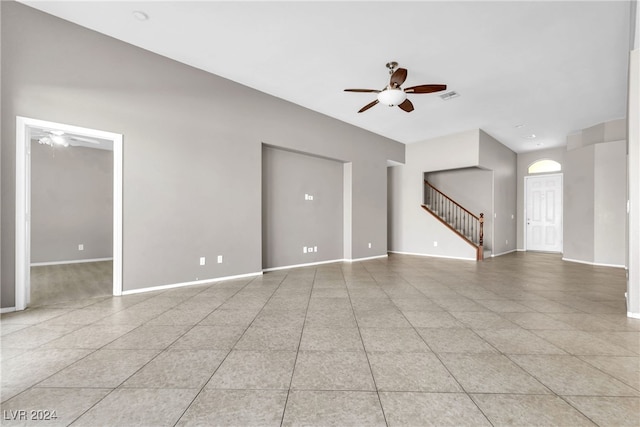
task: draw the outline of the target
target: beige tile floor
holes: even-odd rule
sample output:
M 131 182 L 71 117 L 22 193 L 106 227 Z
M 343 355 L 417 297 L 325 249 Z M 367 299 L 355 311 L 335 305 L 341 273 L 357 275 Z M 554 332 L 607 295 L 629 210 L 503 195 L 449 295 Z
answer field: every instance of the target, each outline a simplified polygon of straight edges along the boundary
M 30 270 L 31 303 L 33 307 L 69 300 L 69 294 L 75 295 L 76 299 L 100 296 L 108 296 L 112 294 L 113 284 L 112 275 L 113 261 L 97 261 L 90 262 L 32 266 Z
M 103 297 L 39 307 L 1 316 L 2 425 L 147 426 L 250 426 L 254 425 L 417 426 L 533 426 L 640 426 L 640 321 L 626 318 L 624 270 L 567 263 L 554 254 L 515 253 L 479 263 L 394 255 L 384 259 L 347 264 L 340 263 L 268 273 L 259 277 L 115 298 Z M 48 422 L 31 419 L 45 415 L 55 410 L 56 419 Z

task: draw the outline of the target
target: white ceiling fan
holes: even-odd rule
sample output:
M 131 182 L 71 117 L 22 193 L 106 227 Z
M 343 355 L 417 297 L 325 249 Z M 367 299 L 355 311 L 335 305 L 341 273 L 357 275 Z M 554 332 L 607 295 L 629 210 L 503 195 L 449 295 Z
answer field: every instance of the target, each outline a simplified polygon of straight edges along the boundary
M 48 145 L 53 147 L 57 146 L 61 147 L 78 146 L 82 146 L 89 147 L 94 146 L 98 147 L 101 143 L 100 141 L 94 138 L 90 138 L 72 134 L 68 134 L 62 131 L 58 130 L 32 128 L 31 131 L 31 139 L 37 141 L 39 144 Z

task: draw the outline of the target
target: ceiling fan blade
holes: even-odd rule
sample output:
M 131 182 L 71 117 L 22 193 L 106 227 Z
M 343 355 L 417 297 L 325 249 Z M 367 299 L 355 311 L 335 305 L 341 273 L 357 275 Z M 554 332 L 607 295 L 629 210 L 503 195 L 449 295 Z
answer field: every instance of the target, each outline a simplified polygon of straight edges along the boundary
M 379 93 L 380 91 L 381 90 L 367 89 L 344 89 L 345 92 L 352 92 L 371 93 Z
M 100 144 L 100 142 L 98 140 L 90 138 L 83 137 L 75 135 L 68 135 L 68 139 L 77 141 L 95 144 Z
M 414 93 L 418 94 L 423 93 L 431 93 L 446 90 L 448 86 L 440 84 L 431 84 L 427 85 L 421 85 L 410 87 L 403 90 L 407 93 Z
M 379 103 L 379 102 L 377 99 L 375 100 L 361 108 L 358 112 L 359 113 L 361 113 L 365 111 Z
M 390 82 L 390 86 L 396 88 L 402 85 L 406 79 L 407 77 L 407 70 L 403 68 L 399 68 L 391 75 Z
M 397 106 L 406 112 L 410 112 L 414 110 L 414 106 L 413 105 L 409 99 L 405 99 L 401 104 L 397 104 L 399 105 Z

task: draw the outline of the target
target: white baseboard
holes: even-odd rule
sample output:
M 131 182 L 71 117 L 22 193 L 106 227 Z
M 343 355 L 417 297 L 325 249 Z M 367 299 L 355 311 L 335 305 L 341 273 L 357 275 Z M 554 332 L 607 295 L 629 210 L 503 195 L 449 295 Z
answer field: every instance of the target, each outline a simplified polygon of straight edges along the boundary
M 3 308 L 0 308 L 0 314 L 8 313 L 17 311 L 16 310 L 15 307 L 7 307 Z
M 350 259 L 338 259 L 323 261 L 308 263 L 276 267 L 268 268 L 262 270 L 265 272 L 276 271 L 281 270 L 313 266 L 326 264 L 333 263 L 343 262 L 350 263 L 363 261 L 384 258 L 388 258 L 388 254 L 382 255 L 362 258 Z
M 409 255 L 427 257 L 442 258 L 446 259 L 465 260 L 472 261 L 476 261 L 476 258 L 457 257 L 438 255 L 430 254 L 414 253 L 410 252 L 392 251 L 388 251 L 391 253 L 405 255 Z
M 581 260 L 572 259 L 563 257 L 562 260 L 565 261 L 583 264 L 595 266 L 607 267 L 618 268 L 625 268 L 627 267 L 623 265 L 613 264 L 598 263 Z
M 44 266 L 60 265 L 71 264 L 85 263 L 96 262 L 111 261 L 114 259 L 112 258 L 101 258 L 91 259 L 71 260 L 59 261 L 47 262 L 31 263 L 30 265 L 31 267 Z
M 518 249 L 514 249 L 500 253 L 495 254 L 493 253 L 492 252 L 491 257 L 495 257 L 504 255 L 518 251 L 516 250 Z
M 300 264 L 268 268 L 262 270 L 265 272 L 276 271 L 281 270 L 312 266 L 333 263 L 342 262 L 346 260 L 342 259 L 335 259 L 333 260 L 322 261 L 316 262 L 306 263 Z
M 383 254 L 385 255 L 380 255 L 376 256 L 361 258 L 349 259 L 345 259 L 342 261 L 350 263 L 363 261 L 376 259 L 387 258 L 388 258 L 388 254 Z
M 627 317 L 636 319 L 640 319 L 640 313 L 627 312 Z
M 122 292 L 122 295 L 128 295 L 169 289 L 211 283 L 222 281 L 231 280 L 250 277 L 258 276 L 264 274 L 261 272 L 251 273 L 245 274 L 200 280 L 188 282 L 184 282 L 172 284 L 143 288 L 125 291 Z
M 516 251 L 521 252 L 526 252 L 526 249 L 521 248 L 517 248 Z

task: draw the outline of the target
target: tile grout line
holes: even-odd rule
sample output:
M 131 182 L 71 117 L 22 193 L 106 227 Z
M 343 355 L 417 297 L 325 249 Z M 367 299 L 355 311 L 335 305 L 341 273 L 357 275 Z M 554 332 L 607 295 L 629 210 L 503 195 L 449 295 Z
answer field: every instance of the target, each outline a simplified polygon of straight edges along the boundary
M 160 351 L 153 357 L 145 363 L 138 369 L 126 378 L 117 386 L 111 389 L 111 391 L 101 398 L 75 418 L 69 425 L 75 424 L 78 420 L 114 392 L 120 388 L 123 384 L 163 353 L 172 345 L 197 325 L 197 324 L 189 328 L 164 349 Z M 128 332 L 104 345 L 88 355 L 86 357 L 102 349 L 122 337 L 141 327 L 150 321 L 155 319 L 173 308 L 168 308 L 168 309 L 149 319 Z M 202 291 L 195 294 L 188 298 L 187 300 L 195 297 L 207 289 L 203 289 Z M 154 297 L 153 296 L 131 306 L 131 308 Z M 154 296 L 163 295 L 166 291 L 164 291 Z M 238 292 L 249 284 L 250 282 L 237 291 Z M 78 362 L 78 360 L 72 364 L 62 369 L 64 369 Z M 56 374 L 62 371 L 61 369 Z M 231 298 L 235 293 L 234 294 L 227 299 Z M 212 311 L 213 313 L 217 308 Z
M 510 360 L 524 371 L 546 387 L 551 393 L 551 395 L 556 397 L 562 400 L 572 408 L 596 425 L 600 425 L 594 420 L 586 414 L 567 400 L 564 396 L 557 393 L 552 389 L 544 384 L 541 380 L 539 380 L 537 376 L 530 372 L 520 365 L 508 355 L 504 355 Z M 562 357 L 576 357 L 568 353 L 568 356 L 564 356 L 560 355 Z M 601 395 L 597 397 L 602 397 Z
M 247 326 L 230 348 L 225 357 L 220 362 L 207 381 L 204 382 L 202 386 L 191 401 L 177 418 L 174 427 L 179 423 L 182 418 L 193 405 L 198 398 L 202 393 L 213 377 L 229 356 L 232 353 L 235 346 L 239 342 L 258 316 L 264 309 L 264 307 L 273 296 L 286 277 L 285 275 L 266 301 L 263 306 L 256 314 L 251 322 Z M 262 277 L 264 276 L 259 276 L 253 278 L 246 284 L 235 292 L 235 293 L 225 300 L 225 302 L 229 300 L 247 287 L 252 283 Z M 201 323 L 205 319 L 201 319 L 192 329 Z M 212 311 L 212 313 L 218 310 L 224 303 Z
M 317 274 L 317 268 L 314 268 L 314 275 L 306 306 L 304 319 L 297 348 L 290 380 L 284 405 L 280 425 L 281 426 L 283 425 L 285 417 L 290 394 L 291 394 L 292 385 L 298 358 L 301 350 L 301 344 L 304 334 L 304 328 L 306 323 L 308 312 Z
M 431 352 L 438 360 L 447 372 L 460 388 L 467 397 L 467 398 L 471 400 L 476 407 L 485 418 L 490 425 L 494 425 L 489 418 L 485 413 L 478 405 L 471 395 L 458 380 L 449 369 L 439 356 L 426 341 L 422 336 L 417 330 L 415 326 L 409 320 L 405 315 L 403 311 L 397 306 L 393 300 L 385 290 L 379 284 L 377 280 L 374 275 L 370 273 L 373 278 L 390 300 L 402 315 L 411 327 L 411 328 L 424 343 Z M 403 278 L 407 283 L 423 295 L 425 294 L 418 289 L 410 282 Z
M 588 364 L 588 365 L 604 374 L 621 383 L 628 386 L 636 391 L 640 394 L 640 387 L 635 386 L 631 385 L 620 379 L 610 374 L 587 360 L 583 359 L 583 357 L 588 357 L 592 356 L 601 357 L 622 357 L 639 358 L 636 356 L 615 356 L 603 355 L 605 356 L 599 355 L 582 355 L 574 354 L 568 353 L 573 356 L 577 359 L 583 362 Z
M 351 293 L 348 286 L 346 285 L 346 281 L 344 275 L 344 270 L 340 269 L 343 279 L 346 288 L 349 301 L 351 307 L 351 311 L 355 321 L 358 333 L 369 368 L 375 391 L 378 398 L 378 402 L 380 406 L 384 421 L 387 426 L 389 426 L 389 423 L 382 402 L 379 389 L 375 378 L 367 350 L 364 341 L 362 337 L 361 329 L 355 311 L 351 297 Z M 371 274 L 366 268 L 366 266 L 363 266 L 368 275 L 377 283 L 376 279 Z

